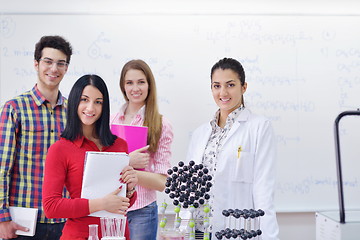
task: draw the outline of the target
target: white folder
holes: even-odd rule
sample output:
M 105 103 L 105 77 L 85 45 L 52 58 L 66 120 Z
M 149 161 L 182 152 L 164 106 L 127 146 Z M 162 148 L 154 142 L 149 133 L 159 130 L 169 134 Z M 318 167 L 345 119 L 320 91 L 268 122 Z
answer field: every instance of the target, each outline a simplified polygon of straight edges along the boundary
M 110 193 L 114 191 L 121 186 L 123 186 L 121 192 L 120 190 L 119 196 L 126 196 L 126 184 L 121 183 L 119 180 L 121 176 L 120 174 L 124 167 L 129 164 L 129 158 L 126 153 L 114 152 L 97 152 L 87 151 L 86 155 L 82 187 L 81 198 L 92 199 L 101 198 Z M 91 214 L 89 216 L 103 217 L 118 218 L 123 215 L 111 213 L 106 211 L 99 211 Z

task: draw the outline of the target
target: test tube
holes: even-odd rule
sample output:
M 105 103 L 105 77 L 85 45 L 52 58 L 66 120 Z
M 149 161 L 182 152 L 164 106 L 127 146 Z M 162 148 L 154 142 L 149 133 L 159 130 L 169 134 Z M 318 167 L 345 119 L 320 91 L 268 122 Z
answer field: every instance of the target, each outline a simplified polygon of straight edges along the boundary
M 100 219 L 100 223 L 102 236 L 106 236 L 105 223 L 105 217 L 101 217 Z
M 120 234 L 121 232 L 120 237 L 124 237 L 125 233 L 126 222 L 126 218 L 125 215 L 122 219 L 121 217 L 121 223 Z

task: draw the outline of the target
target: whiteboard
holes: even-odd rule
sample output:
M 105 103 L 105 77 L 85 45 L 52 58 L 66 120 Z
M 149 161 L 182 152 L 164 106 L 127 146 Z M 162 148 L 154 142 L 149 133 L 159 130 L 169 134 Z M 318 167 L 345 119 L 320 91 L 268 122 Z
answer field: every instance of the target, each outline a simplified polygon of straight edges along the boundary
M 225 56 L 238 59 L 243 63 L 247 77 L 248 87 L 245 97 L 245 103 L 253 112 L 265 115 L 272 120 L 276 136 L 278 155 L 275 203 L 277 211 L 314 211 L 337 209 L 337 197 L 333 125 L 335 117 L 342 111 L 355 110 L 359 107 L 360 77 L 360 26 L 360 16 L 302 16 L 198 14 L 171 15 L 143 14 L 60 14 L 56 15 L 38 14 L 1 14 L 0 19 L 0 103 L 33 87 L 37 77 L 33 65 L 34 44 L 44 35 L 60 34 L 72 43 L 74 50 L 68 72 L 61 84 L 61 92 L 67 96 L 74 82 L 84 74 L 92 73 L 100 75 L 106 82 L 110 92 L 112 113 L 124 102 L 118 85 L 121 68 L 128 60 L 140 58 L 146 61 L 153 70 L 157 83 L 160 112 L 172 122 L 174 132 L 172 165 L 185 158 L 189 137 L 196 127 L 212 118 L 217 108 L 210 93 L 210 69 L 214 63 Z M 341 123 L 341 138 L 345 140 L 343 150 L 345 193 L 345 207 L 358 209 L 360 200 L 359 148 L 355 144 L 359 142 L 359 119 L 348 118 Z

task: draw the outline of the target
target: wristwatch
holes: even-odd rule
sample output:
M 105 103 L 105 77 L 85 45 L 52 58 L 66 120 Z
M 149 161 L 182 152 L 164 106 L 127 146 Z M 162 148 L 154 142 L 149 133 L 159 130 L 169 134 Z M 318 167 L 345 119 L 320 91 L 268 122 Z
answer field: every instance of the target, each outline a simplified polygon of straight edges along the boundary
M 127 190 L 126 197 L 129 198 L 131 197 L 136 190 L 134 186 L 134 188 L 130 190 Z

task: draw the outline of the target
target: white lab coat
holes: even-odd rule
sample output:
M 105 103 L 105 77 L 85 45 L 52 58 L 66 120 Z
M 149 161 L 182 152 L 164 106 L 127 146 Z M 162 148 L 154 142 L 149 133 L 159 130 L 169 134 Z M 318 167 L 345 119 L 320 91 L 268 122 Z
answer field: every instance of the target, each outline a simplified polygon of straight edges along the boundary
M 225 228 L 225 218 L 222 214 L 222 210 L 229 209 L 261 209 L 265 211 L 265 215 L 260 220 L 263 240 L 274 240 L 278 239 L 278 226 L 273 203 L 273 199 L 275 183 L 275 160 L 276 148 L 273 130 L 270 121 L 263 117 L 253 114 L 246 107 L 236 119 L 225 140 L 223 140 L 222 149 L 219 149 L 217 167 L 214 179 L 214 184 L 211 190 L 214 194 L 214 200 L 212 208 L 214 209 L 214 215 L 211 221 L 213 234 L 218 231 Z M 197 164 L 201 163 L 205 148 L 212 130 L 209 122 L 198 128 L 193 132 L 188 151 L 187 157 L 187 161 L 193 160 Z M 239 145 L 243 148 L 240 154 L 240 159 L 237 158 Z

